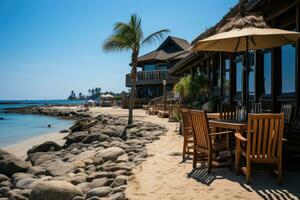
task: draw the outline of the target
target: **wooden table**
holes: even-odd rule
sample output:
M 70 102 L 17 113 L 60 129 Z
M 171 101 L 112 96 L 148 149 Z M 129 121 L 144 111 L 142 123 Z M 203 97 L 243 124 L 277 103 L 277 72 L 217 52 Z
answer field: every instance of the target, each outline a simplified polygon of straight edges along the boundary
M 214 120 L 209 120 L 209 123 L 211 127 L 216 128 L 228 129 L 235 130 L 237 132 L 243 133 L 247 128 L 247 123 L 245 122 L 239 122 L 235 120 L 228 120 L 216 119 L 212 119 Z
M 219 128 L 235 130 L 235 131 L 240 133 L 243 134 L 243 133 L 247 128 L 247 123 L 245 122 L 239 122 L 235 120 L 224 120 L 221 119 L 217 120 L 210 120 L 209 122 L 211 127 L 213 127 L 213 129 Z M 238 174 L 238 156 L 240 155 L 235 155 L 235 169 Z M 240 144 L 238 143 L 235 145 L 239 146 Z M 231 142 L 229 142 L 229 145 L 231 145 Z

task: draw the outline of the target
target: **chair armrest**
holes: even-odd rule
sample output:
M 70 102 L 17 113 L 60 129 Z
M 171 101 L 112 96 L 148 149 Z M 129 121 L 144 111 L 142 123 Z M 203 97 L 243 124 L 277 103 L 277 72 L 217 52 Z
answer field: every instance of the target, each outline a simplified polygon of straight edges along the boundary
M 240 133 L 235 133 L 235 138 L 243 142 L 246 142 L 247 140 L 247 139 L 243 137 Z
M 227 134 L 231 134 L 234 132 L 232 131 L 222 131 L 224 132 L 210 133 L 209 136 L 225 135 Z

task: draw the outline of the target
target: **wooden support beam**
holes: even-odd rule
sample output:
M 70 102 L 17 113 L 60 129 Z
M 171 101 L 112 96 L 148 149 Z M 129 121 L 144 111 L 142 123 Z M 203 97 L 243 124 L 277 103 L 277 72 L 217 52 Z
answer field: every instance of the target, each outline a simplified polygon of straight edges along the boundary
M 220 97 L 223 97 L 224 93 L 224 78 L 225 66 L 225 62 L 224 55 L 221 51 L 219 56 L 220 60 L 219 58 L 220 74 L 220 91 L 219 93 Z
M 296 83 L 295 87 L 296 91 L 296 102 L 297 108 L 299 111 L 300 103 L 300 69 L 300 40 L 298 40 L 298 42 L 296 44 L 296 66 L 295 70 L 296 78 L 295 76 Z M 299 33 L 300 29 L 300 3 L 298 3 L 296 7 L 296 29 Z M 297 111 L 296 111 L 297 113 L 299 112 Z
M 233 100 L 236 95 L 236 64 L 233 59 L 234 57 L 234 53 L 230 53 L 230 95 L 229 102 L 232 103 L 233 103 Z
M 271 89 L 272 93 L 271 98 L 271 104 L 272 112 L 278 112 L 279 110 L 277 107 L 277 96 L 280 94 L 281 90 L 282 83 L 281 78 L 282 80 L 281 73 L 281 47 L 276 48 L 272 49 L 271 54 L 271 69 L 272 67 L 271 74 L 271 82 L 272 84 Z

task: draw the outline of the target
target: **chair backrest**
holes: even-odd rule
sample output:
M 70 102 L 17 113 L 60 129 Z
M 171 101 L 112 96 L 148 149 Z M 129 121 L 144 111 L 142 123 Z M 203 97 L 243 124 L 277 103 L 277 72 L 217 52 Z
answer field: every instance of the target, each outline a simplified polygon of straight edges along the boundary
M 187 130 L 192 130 L 192 123 L 190 114 L 190 110 L 185 108 L 182 109 L 180 109 L 180 113 L 182 121 L 183 134 L 186 135 L 184 134 L 188 134 L 191 132 Z
M 252 103 L 251 106 L 251 111 L 250 109 L 251 113 L 262 113 L 262 104 L 260 103 Z
M 220 105 L 220 118 L 222 119 L 226 119 L 233 120 L 237 118 L 237 112 L 238 106 L 230 104 L 222 104 L 224 105 Z
M 263 159 L 275 159 L 281 156 L 282 148 L 282 141 L 284 129 L 284 114 L 283 113 L 279 114 L 250 114 L 248 115 L 247 142 L 247 156 L 252 156 L 252 158 Z
M 284 113 L 284 120 L 286 124 L 290 124 L 292 118 L 293 112 L 293 105 L 289 104 L 283 104 L 281 107 L 281 113 Z
M 211 148 L 211 145 L 209 141 L 209 126 L 207 118 L 206 111 L 198 110 L 191 110 L 190 113 L 192 121 L 193 130 L 194 136 L 194 140 L 195 146 L 199 147 L 203 149 L 207 149 L 207 150 Z
M 293 121 L 291 123 L 291 128 L 295 130 L 299 130 L 300 132 L 300 108 L 297 112 L 297 109 L 295 109 Z

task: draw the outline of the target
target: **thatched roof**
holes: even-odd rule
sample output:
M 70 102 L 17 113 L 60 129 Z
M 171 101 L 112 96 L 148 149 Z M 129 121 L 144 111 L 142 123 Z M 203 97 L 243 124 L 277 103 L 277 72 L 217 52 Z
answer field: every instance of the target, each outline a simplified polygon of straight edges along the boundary
M 239 3 L 232 8 L 231 8 L 229 12 L 214 26 L 208 29 L 197 37 L 196 39 L 192 41 L 192 44 L 194 44 L 198 41 L 218 33 L 225 32 L 235 29 L 250 28 L 250 27 L 261 28 L 268 28 L 268 26 L 261 13 L 248 13 L 246 10 L 245 5 L 242 5 Z

